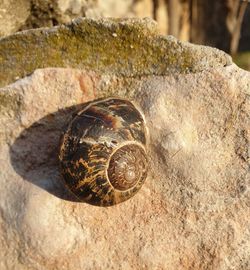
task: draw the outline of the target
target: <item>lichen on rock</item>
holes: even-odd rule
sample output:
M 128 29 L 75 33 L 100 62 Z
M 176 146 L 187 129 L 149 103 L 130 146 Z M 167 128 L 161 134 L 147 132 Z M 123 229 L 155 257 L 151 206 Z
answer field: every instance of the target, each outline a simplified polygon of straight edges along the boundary
M 231 64 L 231 57 L 218 49 L 201 46 L 195 46 L 189 43 L 181 43 L 173 37 L 169 37 L 158 35 L 156 23 L 150 19 L 104 19 L 96 20 L 84 18 L 78 18 L 69 24 L 63 25 L 49 29 L 44 28 L 20 32 L 11 36 L 0 39 L 0 86 L 13 82 L 17 78 L 23 77 L 31 73 L 37 68 L 54 67 L 66 67 L 90 69 L 99 73 L 118 74 L 122 76 L 162 75 L 174 73 L 179 73 L 198 72 L 208 68 L 225 66 Z

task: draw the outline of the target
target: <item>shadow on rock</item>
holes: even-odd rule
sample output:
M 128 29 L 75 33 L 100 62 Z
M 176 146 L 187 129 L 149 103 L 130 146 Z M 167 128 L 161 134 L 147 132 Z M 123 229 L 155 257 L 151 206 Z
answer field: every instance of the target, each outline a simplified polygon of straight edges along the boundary
M 22 132 L 10 148 L 11 163 L 16 172 L 24 179 L 36 185 L 54 195 L 62 199 L 70 201 L 78 201 L 64 185 L 62 177 L 60 173 L 59 161 L 58 159 L 60 139 L 63 132 L 74 115 L 76 111 L 83 107 L 83 105 L 76 105 L 50 114 L 33 123 L 30 127 L 22 131 Z

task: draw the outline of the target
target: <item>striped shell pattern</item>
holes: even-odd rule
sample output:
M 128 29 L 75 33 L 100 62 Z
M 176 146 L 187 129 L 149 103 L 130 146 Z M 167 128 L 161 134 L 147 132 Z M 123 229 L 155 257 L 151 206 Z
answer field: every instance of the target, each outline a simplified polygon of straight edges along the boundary
M 139 190 L 146 179 L 148 164 L 146 152 L 147 138 L 147 130 L 144 118 L 141 112 L 128 100 L 117 98 L 108 98 L 91 102 L 81 109 L 70 123 L 62 138 L 59 157 L 63 177 L 66 185 L 80 201 L 100 206 L 110 206 L 124 201 L 130 198 Z

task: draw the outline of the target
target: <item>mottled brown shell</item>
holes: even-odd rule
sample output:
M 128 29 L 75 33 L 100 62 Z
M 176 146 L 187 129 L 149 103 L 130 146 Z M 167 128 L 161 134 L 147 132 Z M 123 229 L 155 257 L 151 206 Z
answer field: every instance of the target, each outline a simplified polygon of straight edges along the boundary
M 110 206 L 125 201 L 134 195 L 141 187 L 146 178 L 148 164 L 146 155 L 147 131 L 144 118 L 141 113 L 130 101 L 116 98 L 109 98 L 92 102 L 79 111 L 70 123 L 62 139 L 59 158 L 61 163 L 62 173 L 67 186 L 80 200 L 94 205 L 105 206 Z

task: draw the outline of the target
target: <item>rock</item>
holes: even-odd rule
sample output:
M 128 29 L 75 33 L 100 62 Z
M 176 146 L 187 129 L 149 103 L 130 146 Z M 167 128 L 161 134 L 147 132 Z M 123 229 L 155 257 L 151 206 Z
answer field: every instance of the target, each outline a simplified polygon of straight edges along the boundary
M 63 23 L 69 23 L 72 19 L 83 16 L 94 18 L 101 17 L 101 12 L 98 1 L 94 0 L 73 0 L 75 1 L 67 0 L 28 0 L 30 3 L 30 10 L 29 15 L 27 19 L 24 24 L 20 27 L 20 31 L 21 30 L 44 27 L 51 27 Z
M 106 73 L 126 76 L 157 75 L 163 75 L 172 74 L 177 72 L 181 73 L 196 72 L 211 68 L 226 66 L 231 63 L 231 57 L 218 49 L 201 46 L 195 46 L 189 43 L 182 43 L 172 37 L 169 37 L 157 35 L 157 26 L 155 22 L 147 18 L 142 20 L 134 18 L 121 20 L 113 19 L 108 20 L 104 19 L 96 20 L 83 18 L 79 18 L 70 24 L 48 29 L 36 29 L 18 33 L 11 36 L 0 39 L 0 86 L 3 86 L 29 74 L 38 68 L 52 67 L 68 67 L 90 69 L 99 73 Z
M 3 36 L 16 32 L 25 22 L 29 15 L 29 13 L 30 5 L 29 0 L 9 0 L 7 1 L 1 1 L 0 6 L 0 37 Z
M 11 0 L 2 2 L 1 1 L 0 18 L 1 23 L 0 28 L 0 36 L 4 36 L 9 35 L 21 30 L 25 30 L 34 28 L 49 27 L 64 23 L 68 23 L 73 19 L 81 16 L 90 18 L 113 17 L 145 17 L 147 16 L 152 17 L 153 13 L 153 4 L 151 0 L 136 1 L 130 0 L 104 0 L 106 1 L 98 0 L 47 0 Z
M 138 78 L 125 78 L 107 75 L 100 76 L 93 73 L 70 69 L 45 69 L 35 71 L 32 75 L 1 89 L 1 135 L 0 139 L 1 193 L 0 205 L 1 213 L 1 249 L 0 253 L 1 269 L 116 269 L 120 267 L 124 269 L 226 269 L 248 269 L 250 260 L 249 181 L 250 126 L 249 73 L 240 70 L 235 66 L 200 72 L 202 73 L 171 76 L 150 76 Z M 58 168 L 57 158 L 59 138 L 63 128 L 70 119 L 73 112 L 81 103 L 106 95 L 129 97 L 140 105 L 145 113 L 151 136 L 150 152 L 151 168 L 146 183 L 138 194 L 127 202 L 108 208 L 100 208 L 74 201 L 63 186 Z
M 250 195 L 249 191 L 250 183 L 250 74 L 233 64 L 225 66 L 211 55 L 227 59 L 226 55 L 210 48 L 202 47 L 203 59 L 209 59 L 207 63 L 200 58 L 197 69 L 187 73 L 180 68 L 178 62 L 189 48 L 193 53 L 193 61 L 198 61 L 197 55 L 201 53 L 201 47 L 173 41 L 182 49 L 176 51 L 176 57 L 169 71 L 164 70 L 164 75 L 156 75 L 145 65 L 146 75 L 134 72 L 134 65 L 129 69 L 115 63 L 102 67 L 104 72 L 99 72 L 97 62 L 92 71 L 86 63 L 86 69 L 60 68 L 38 69 L 30 75 L 0 89 L 0 242 L 0 269 L 143 269 L 250 269 Z M 150 167 L 148 178 L 140 191 L 130 200 L 110 208 L 101 208 L 78 202 L 70 195 L 63 185 L 58 167 L 58 146 L 61 133 L 76 110 L 82 107 L 82 103 L 105 96 L 116 96 L 129 98 L 139 105 L 145 114 L 150 133 L 150 145 L 149 149 Z M 162 44 L 162 39 L 155 34 L 151 36 L 154 46 Z M 22 33 L 9 38 L 21 37 L 36 34 L 32 31 Z M 162 46 L 162 54 L 168 55 L 171 51 Z M 96 27 L 101 23 L 87 20 Z M 16 66 L 14 61 L 12 70 L 17 70 Z M 112 21 L 111 25 L 122 26 Z M 27 46 L 32 47 L 32 38 Z M 10 51 L 6 48 L 6 54 L 10 55 Z M 93 54 L 98 47 L 93 47 Z M 143 28 L 143 23 L 137 26 Z M 47 39 L 41 36 L 40 40 Z M 128 20 L 125 25 L 130 25 Z

